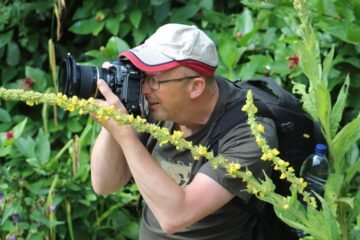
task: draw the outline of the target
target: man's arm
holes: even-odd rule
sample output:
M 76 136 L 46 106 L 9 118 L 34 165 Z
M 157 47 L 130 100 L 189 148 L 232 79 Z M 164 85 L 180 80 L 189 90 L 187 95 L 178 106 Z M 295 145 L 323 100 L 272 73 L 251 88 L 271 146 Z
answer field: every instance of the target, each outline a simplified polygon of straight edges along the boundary
M 94 191 L 99 194 L 109 194 L 116 191 L 128 183 L 131 177 L 131 173 L 129 169 L 122 150 L 111 134 L 103 127 L 95 143 L 91 153 L 91 178 Z

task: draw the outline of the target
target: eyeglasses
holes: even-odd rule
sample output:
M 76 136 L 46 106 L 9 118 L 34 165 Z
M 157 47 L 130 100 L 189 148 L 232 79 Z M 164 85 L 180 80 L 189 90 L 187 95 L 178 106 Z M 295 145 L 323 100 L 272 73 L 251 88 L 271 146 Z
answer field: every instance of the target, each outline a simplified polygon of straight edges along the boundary
M 181 81 L 194 78 L 201 77 L 199 76 L 189 76 L 181 78 L 172 79 L 160 80 L 157 76 L 153 75 L 147 75 L 144 77 L 144 81 L 148 84 L 151 89 L 155 90 L 159 90 L 160 88 L 160 84 L 169 83 L 167 82 L 172 82 Z

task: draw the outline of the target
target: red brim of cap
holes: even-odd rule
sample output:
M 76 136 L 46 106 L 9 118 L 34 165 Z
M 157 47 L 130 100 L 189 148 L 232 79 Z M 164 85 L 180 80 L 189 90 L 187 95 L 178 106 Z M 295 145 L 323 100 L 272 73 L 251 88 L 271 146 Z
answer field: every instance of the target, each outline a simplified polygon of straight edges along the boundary
M 142 45 L 135 48 L 125 52 L 119 54 L 119 58 L 125 57 L 140 70 L 146 72 L 159 72 L 168 70 L 182 65 L 192 69 L 201 74 L 208 77 L 213 77 L 216 67 L 211 66 L 198 61 L 188 59 L 180 60 L 174 60 L 155 51 L 149 48 L 145 45 Z
M 148 64 L 146 63 L 141 60 L 137 55 L 130 51 L 127 51 L 122 53 L 117 57 L 121 58 L 125 57 L 140 70 L 146 72 L 159 72 L 164 71 L 177 67 L 181 65 L 179 62 L 173 61 L 164 62 L 155 64 L 156 63 Z

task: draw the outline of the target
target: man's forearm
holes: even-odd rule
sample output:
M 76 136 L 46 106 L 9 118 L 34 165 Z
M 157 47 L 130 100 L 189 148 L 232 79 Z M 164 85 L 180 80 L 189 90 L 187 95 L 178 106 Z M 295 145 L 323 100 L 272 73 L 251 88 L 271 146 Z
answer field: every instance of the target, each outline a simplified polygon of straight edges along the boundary
M 99 194 L 108 194 L 116 191 L 123 186 L 130 180 L 131 176 L 128 166 L 121 148 L 110 133 L 103 127 L 100 133 L 92 150 L 91 157 L 91 174 L 92 184 L 95 192 Z

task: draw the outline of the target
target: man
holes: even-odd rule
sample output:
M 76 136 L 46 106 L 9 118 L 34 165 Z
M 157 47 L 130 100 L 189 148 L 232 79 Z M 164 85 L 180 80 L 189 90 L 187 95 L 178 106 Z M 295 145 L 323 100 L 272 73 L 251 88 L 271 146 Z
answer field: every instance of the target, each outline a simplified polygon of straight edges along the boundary
M 251 196 L 244 189 L 246 184 L 240 179 L 235 179 L 229 176 L 224 169 L 214 169 L 206 162 L 199 166 L 188 151 L 178 152 L 170 143 L 160 147 L 151 137 L 147 142 L 155 142 L 153 149 L 147 149 L 130 126 L 119 126 L 112 120 L 101 123 L 103 127 L 97 139 L 91 154 L 91 173 L 93 189 L 99 194 L 109 194 L 116 191 L 128 183 L 130 179 L 134 179 L 145 202 L 140 227 L 140 239 L 245 239 L 245 232 L 250 230 L 254 220 L 248 213 L 238 206 L 239 200 L 246 205 Z M 218 63 L 217 51 L 214 43 L 205 33 L 196 27 L 178 24 L 168 24 L 159 28 L 144 44 L 123 53 L 119 57 L 126 58 L 145 74 L 142 92 L 149 105 L 151 117 L 157 120 L 172 131 L 179 130 L 183 132 L 186 139 L 196 144 L 208 145 L 210 131 L 215 127 L 217 118 L 233 103 L 239 100 L 242 95 L 229 81 L 213 76 Z M 251 170 L 255 176 L 263 177 L 263 171 L 270 173 L 269 163 L 259 160 L 262 154 L 245 122 L 235 127 L 219 141 L 219 154 L 223 155 L 230 161 L 237 162 Z M 102 104 L 113 105 L 119 112 L 127 112 L 115 94 L 114 95 L 104 81 L 99 80 L 98 87 L 106 100 Z M 265 127 L 267 140 L 271 146 L 276 146 L 277 140 L 274 122 L 270 119 L 263 118 L 259 119 Z M 192 169 L 196 165 L 195 174 Z

